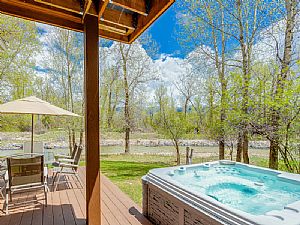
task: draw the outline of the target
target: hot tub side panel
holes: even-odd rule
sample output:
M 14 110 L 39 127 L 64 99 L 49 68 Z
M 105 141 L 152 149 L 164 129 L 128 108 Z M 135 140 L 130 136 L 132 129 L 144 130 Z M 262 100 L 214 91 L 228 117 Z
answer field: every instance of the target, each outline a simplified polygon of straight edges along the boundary
M 182 201 L 174 195 L 168 193 L 154 185 L 143 180 L 143 214 L 152 222 L 157 225 L 221 225 L 221 223 L 217 221 Z

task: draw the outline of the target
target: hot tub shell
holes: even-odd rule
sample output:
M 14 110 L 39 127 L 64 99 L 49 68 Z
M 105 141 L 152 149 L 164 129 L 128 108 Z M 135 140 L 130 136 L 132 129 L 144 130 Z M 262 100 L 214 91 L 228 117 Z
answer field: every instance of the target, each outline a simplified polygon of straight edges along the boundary
M 195 193 L 191 190 L 187 190 L 182 186 L 178 184 L 174 184 L 170 178 L 166 175 L 168 171 L 175 170 L 180 167 L 174 167 L 170 168 L 152 169 L 147 175 L 143 177 L 143 213 L 152 223 L 159 225 L 218 225 L 222 224 L 235 225 L 248 225 L 252 224 L 269 225 L 295 225 L 300 224 L 300 201 L 295 202 L 284 207 L 284 209 L 279 211 L 275 210 L 269 212 L 264 215 L 254 215 L 228 207 L 204 194 L 200 193 Z M 282 177 L 300 183 L 300 175 L 298 175 L 275 171 L 278 173 L 278 177 Z M 262 169 L 267 171 L 274 172 L 273 170 L 257 167 L 251 165 L 241 164 L 249 167 Z M 188 167 L 192 167 L 196 165 L 185 166 Z M 163 172 L 164 176 L 159 175 Z M 211 162 L 211 164 L 220 162 Z

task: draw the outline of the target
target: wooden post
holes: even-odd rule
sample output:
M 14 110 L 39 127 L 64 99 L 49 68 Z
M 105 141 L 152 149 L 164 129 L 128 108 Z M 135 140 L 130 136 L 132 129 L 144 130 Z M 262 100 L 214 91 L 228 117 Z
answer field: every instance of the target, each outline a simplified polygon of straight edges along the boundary
M 142 206 L 142 212 L 145 217 L 148 217 L 148 194 L 149 196 L 148 181 L 146 180 L 146 176 L 145 176 L 143 177 L 142 178 L 142 195 L 143 199 Z
M 34 114 L 32 114 L 32 123 L 31 138 L 31 153 L 33 153 L 34 138 Z
M 194 149 L 191 149 L 189 159 L 189 164 L 192 164 L 193 153 Z
M 100 192 L 100 153 L 99 136 L 100 138 L 99 125 L 99 56 L 98 17 L 86 14 L 84 21 L 84 39 L 85 47 L 84 51 L 85 57 L 85 128 L 86 163 L 86 209 L 87 225 L 101 225 Z
M 189 163 L 189 147 L 186 147 L 186 165 L 190 164 Z

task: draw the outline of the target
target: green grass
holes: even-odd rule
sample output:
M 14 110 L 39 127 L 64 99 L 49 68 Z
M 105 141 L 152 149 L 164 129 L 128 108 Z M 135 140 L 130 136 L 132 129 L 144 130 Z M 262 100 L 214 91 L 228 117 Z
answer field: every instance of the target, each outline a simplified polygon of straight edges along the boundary
M 139 162 L 117 161 L 103 160 L 101 162 L 101 172 L 105 175 L 111 180 L 125 193 L 136 203 L 141 204 L 142 202 L 142 188 L 141 177 L 147 174 L 150 169 L 170 166 L 169 164 L 150 162 L 151 163 Z

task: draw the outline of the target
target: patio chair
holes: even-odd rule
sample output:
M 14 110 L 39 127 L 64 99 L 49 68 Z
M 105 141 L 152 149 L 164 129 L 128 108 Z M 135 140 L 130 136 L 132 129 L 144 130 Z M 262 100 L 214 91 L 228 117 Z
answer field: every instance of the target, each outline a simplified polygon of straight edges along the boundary
M 17 192 L 31 191 L 35 191 L 38 189 L 42 189 L 44 193 L 44 199 L 46 207 L 47 205 L 47 189 L 48 191 L 47 182 L 47 167 L 44 167 L 44 156 L 40 155 L 33 154 L 29 155 L 28 154 L 23 156 L 16 156 L 7 158 L 7 168 L 8 170 L 6 178 L 6 195 L 5 200 L 6 214 L 8 214 L 9 206 L 12 205 L 14 206 L 22 204 L 26 204 L 37 201 L 35 200 L 15 203 L 14 205 L 12 202 L 12 195 Z
M 6 163 L 6 158 L 2 158 L 4 159 L 0 159 L 0 195 L 4 200 L 5 198 L 3 192 L 5 188 L 5 176 L 7 168 Z
M 57 154 L 55 155 L 54 156 L 55 161 L 53 165 L 56 166 L 58 166 L 58 163 L 63 161 L 66 162 L 70 162 L 74 161 L 75 156 L 78 149 L 78 145 L 76 143 L 74 147 L 74 148 L 70 155 Z
M 79 163 L 81 155 L 83 148 L 82 146 L 79 146 L 76 152 L 74 159 L 66 160 L 68 161 L 60 161 L 58 164 L 58 166 L 55 170 L 54 168 L 53 181 L 53 185 L 55 184 L 54 192 L 55 191 L 56 191 L 59 184 L 62 183 L 66 183 L 69 181 L 66 179 L 63 181 L 61 181 L 61 176 L 64 175 L 71 175 L 75 177 L 80 184 L 82 186 L 83 186 L 81 181 L 79 177 L 78 171 Z M 56 180 L 57 178 L 57 182 Z

